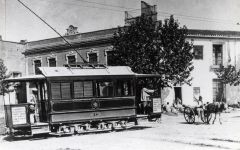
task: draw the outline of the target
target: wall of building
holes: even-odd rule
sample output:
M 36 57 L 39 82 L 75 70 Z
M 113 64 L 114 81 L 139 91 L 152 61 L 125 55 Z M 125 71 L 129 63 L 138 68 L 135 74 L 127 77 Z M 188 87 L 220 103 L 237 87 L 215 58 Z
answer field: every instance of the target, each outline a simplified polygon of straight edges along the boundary
M 240 68 L 240 41 L 238 40 L 231 40 L 228 42 L 228 46 L 230 51 L 229 55 L 230 53 L 230 60 L 232 60 L 228 63 L 230 64 L 237 67 L 236 68 L 238 71 Z M 237 104 L 235 103 L 240 102 L 240 86 L 238 85 L 234 86 L 236 85 L 226 85 L 226 101 L 230 104 Z
M 24 76 L 26 71 L 25 68 L 25 57 L 22 53 L 25 49 L 24 44 L 22 44 L 14 42 L 4 41 L 0 40 L 0 58 L 4 60 L 4 63 L 8 70 L 7 69 L 8 74 L 10 72 L 21 72 Z
M 68 49 L 59 51 L 55 51 L 47 53 L 37 54 L 27 56 L 27 70 L 28 70 L 27 74 L 32 75 L 34 74 L 34 60 L 39 59 L 41 60 L 43 68 L 44 66 L 47 67 L 48 65 L 48 59 L 49 57 L 53 57 L 56 58 L 57 62 L 56 65 L 61 67 L 68 63 L 67 62 L 66 56 L 69 55 L 75 55 L 76 57 L 76 62 L 83 62 L 83 61 L 79 55 L 78 56 L 77 52 L 85 59 L 88 60 L 88 56 L 87 58 L 88 53 L 97 53 L 98 55 L 98 63 L 102 64 L 106 64 L 106 51 L 110 49 L 112 47 L 107 44 L 104 45 L 94 46 L 82 48 L 81 49 L 76 51 L 72 49 Z
M 215 39 L 203 38 L 195 38 L 193 44 L 195 45 L 199 45 L 203 46 L 203 59 L 198 60 L 194 59 L 193 61 L 194 69 L 191 74 L 193 78 L 192 83 L 191 81 L 191 86 L 185 85 L 180 86 L 182 89 L 182 100 L 183 104 L 190 105 L 196 105 L 196 102 L 194 100 L 194 94 L 193 87 L 200 87 L 200 94 L 203 98 L 203 103 L 209 102 L 213 102 L 213 79 L 217 79 L 217 76 L 211 68 L 213 67 L 213 44 L 221 44 L 223 47 L 223 57 L 222 55 L 223 63 L 224 67 L 229 64 L 233 65 L 240 69 L 240 40 L 232 39 L 223 39 L 219 38 Z M 225 96 L 227 103 L 235 103 L 240 100 L 240 86 L 232 86 L 228 85 L 224 88 Z M 175 98 L 174 87 L 172 88 L 168 88 L 163 91 L 163 95 L 162 97 L 165 102 L 173 103 Z

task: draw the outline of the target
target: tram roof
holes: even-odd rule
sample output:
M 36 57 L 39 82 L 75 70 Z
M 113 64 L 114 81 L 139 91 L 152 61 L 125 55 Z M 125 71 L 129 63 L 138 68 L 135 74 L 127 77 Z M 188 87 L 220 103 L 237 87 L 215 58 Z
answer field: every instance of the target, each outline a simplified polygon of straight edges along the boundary
M 118 76 L 125 75 L 135 75 L 135 73 L 131 71 L 131 68 L 127 66 L 108 66 L 110 67 L 88 68 L 77 68 L 59 67 L 39 67 L 39 68 L 44 76 L 47 77 L 62 77 L 66 76 L 67 77 L 86 76 L 111 76 L 120 75 Z
M 42 80 L 46 78 L 42 75 L 31 75 L 29 76 L 17 77 L 5 79 L 4 81 L 9 82 L 16 82 L 27 81 L 31 81 Z
M 9 82 L 33 81 L 47 79 L 45 78 L 52 77 L 66 77 L 89 76 L 123 76 L 121 75 L 128 76 L 134 76 L 138 78 L 147 77 L 159 77 L 159 75 L 153 74 L 137 74 L 131 71 L 131 68 L 127 66 L 109 66 L 111 67 L 99 68 L 77 68 L 57 67 L 39 67 L 40 71 L 41 69 L 42 74 L 38 75 L 32 75 L 21 77 L 9 78 L 4 80 L 4 81 Z

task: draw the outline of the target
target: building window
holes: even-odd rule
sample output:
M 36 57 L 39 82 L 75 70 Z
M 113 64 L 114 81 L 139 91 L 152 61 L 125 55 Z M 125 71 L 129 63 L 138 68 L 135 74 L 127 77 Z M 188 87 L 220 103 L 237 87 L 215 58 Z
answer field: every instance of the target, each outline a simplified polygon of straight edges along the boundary
M 223 98 L 223 85 L 220 79 L 213 79 L 213 101 L 221 101 Z
M 222 45 L 213 45 L 213 65 L 222 65 Z
M 201 45 L 195 45 L 193 46 L 194 54 L 194 59 L 198 60 L 202 60 L 203 58 L 203 46 Z
M 114 56 L 114 51 L 110 50 L 112 51 L 106 51 L 106 63 L 108 66 L 112 66 L 114 63 L 113 54 Z
M 93 95 L 93 85 L 92 81 L 78 81 L 74 82 L 74 98 L 90 97 L 94 96 Z
M 51 83 L 51 89 L 52 99 L 69 99 L 71 98 L 70 87 L 70 83 L 66 83 L 68 82 L 64 83 Z
M 193 99 L 195 100 L 199 100 L 200 92 L 200 87 L 193 87 Z
M 70 64 L 76 64 L 76 56 L 74 55 L 70 55 L 68 56 L 67 57 L 67 63 Z
M 88 53 L 88 55 L 89 63 L 93 64 L 97 64 L 98 62 L 98 54 L 96 53 Z
M 56 67 L 56 58 L 48 58 L 48 66 L 51 67 Z
M 40 69 L 39 71 L 39 67 L 41 67 L 41 60 L 34 60 L 34 68 L 35 74 L 41 74 Z

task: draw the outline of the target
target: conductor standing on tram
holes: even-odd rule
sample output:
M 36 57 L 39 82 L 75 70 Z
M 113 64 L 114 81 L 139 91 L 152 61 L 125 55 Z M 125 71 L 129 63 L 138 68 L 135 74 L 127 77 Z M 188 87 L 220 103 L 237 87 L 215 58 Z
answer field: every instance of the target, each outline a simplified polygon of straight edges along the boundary
M 148 106 L 149 108 L 150 106 L 149 107 L 151 100 L 150 98 L 151 94 L 152 94 L 156 91 L 155 90 L 147 89 L 148 88 L 143 88 L 141 92 L 141 101 L 143 104 L 143 113 L 145 114 L 149 113 L 147 111 Z
M 37 89 L 32 89 L 32 93 L 30 97 L 30 102 L 28 103 L 30 103 L 29 107 L 30 111 L 30 122 L 33 123 L 37 122 L 38 121 L 37 112 L 38 114 L 37 105 Z

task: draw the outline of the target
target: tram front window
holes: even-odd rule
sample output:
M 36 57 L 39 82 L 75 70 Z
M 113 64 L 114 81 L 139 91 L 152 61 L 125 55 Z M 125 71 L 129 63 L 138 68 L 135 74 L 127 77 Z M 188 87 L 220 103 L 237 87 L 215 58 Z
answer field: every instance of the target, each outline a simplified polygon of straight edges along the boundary
M 110 97 L 114 95 L 113 92 L 113 82 L 97 82 L 97 93 L 99 97 Z

